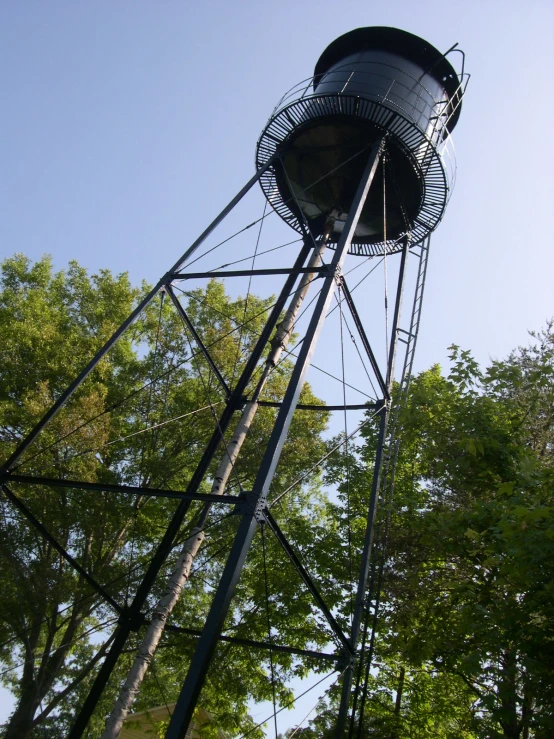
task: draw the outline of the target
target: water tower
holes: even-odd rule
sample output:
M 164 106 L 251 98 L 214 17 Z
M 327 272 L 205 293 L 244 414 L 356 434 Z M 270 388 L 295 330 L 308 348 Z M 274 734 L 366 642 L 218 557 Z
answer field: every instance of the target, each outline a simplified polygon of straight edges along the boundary
M 426 270 L 425 242 L 442 218 L 453 184 L 455 170 L 448 139 L 459 118 L 466 79 L 463 67 L 457 72 L 448 57 L 417 36 L 395 28 L 370 27 L 353 30 L 332 42 L 318 59 L 313 76 L 288 92 L 279 102 L 257 142 L 256 161 L 262 188 L 269 203 L 292 228 L 335 251 L 320 295 L 254 488 L 250 511 L 246 511 L 188 677 L 175 710 L 167 736 L 173 739 L 184 736 L 182 727 L 187 726 L 237 578 L 259 518 L 263 518 L 269 486 L 307 368 L 347 253 L 368 257 L 403 253 L 388 362 L 383 373 L 383 409 L 380 415 L 380 445 L 375 464 L 373 488 L 353 622 L 346 649 L 348 664 L 343 679 L 343 696 L 336 736 L 344 734 L 351 697 L 351 684 L 366 597 L 376 509 L 382 478 L 384 445 L 391 446 L 389 423 L 390 401 L 406 255 L 410 249 L 421 245 L 422 267 Z M 410 371 L 422 295 L 416 290 L 405 369 Z M 417 282 L 423 289 L 424 270 Z M 404 372 L 403 383 L 408 382 L 409 372 Z
M 371 147 L 384 138 L 383 147 L 386 151 L 386 167 L 376 171 L 374 181 L 357 222 L 350 247 L 352 253 L 366 256 L 384 254 L 386 239 L 388 253 L 401 250 L 402 238 L 409 234 L 411 244 L 420 243 L 437 225 L 444 211 L 452 183 L 452 171 L 444 160 L 444 143 L 457 123 L 463 91 L 458 75 L 447 58 L 422 39 L 396 28 L 371 27 L 357 29 L 338 38 L 324 51 L 316 65 L 313 78 L 285 95 L 275 110 L 258 143 L 257 164 L 261 168 L 273 157 L 278 156 L 280 166 L 264 172 L 261 182 L 268 201 L 293 228 L 300 230 L 304 222 L 315 236 L 320 236 L 327 216 L 336 209 L 339 214 L 330 240 L 336 244 L 349 212 Z M 383 180 L 386 193 L 386 210 L 382 207 Z
M 161 291 L 169 295 L 192 331 L 189 320 L 176 299 L 173 287 L 192 275 L 208 277 L 263 274 L 264 270 L 191 272 L 187 264 L 203 242 L 258 181 L 271 208 L 302 237 L 303 245 L 293 264 L 264 272 L 286 275 L 286 281 L 240 379 L 228 388 L 200 335 L 195 334 L 198 346 L 227 391 L 226 405 L 187 489 L 178 493 L 161 489 L 149 493 L 181 498 L 178 507 L 130 605 L 122 609 L 113 642 L 72 731 L 71 739 L 82 737 L 104 687 L 132 631 L 137 629 L 149 592 L 172 548 L 192 500 L 203 500 L 200 487 L 213 461 L 221 456 L 222 434 L 238 424 L 233 440 L 238 455 L 265 382 L 288 340 L 311 281 L 317 280 L 319 292 L 251 491 L 241 496 L 224 495 L 225 481 L 205 499 L 207 505 L 233 505 L 240 522 L 166 735 L 170 739 L 185 737 L 254 534 L 262 522 L 275 534 L 324 614 L 340 646 L 336 655 L 342 675 L 342 699 L 335 736 L 344 736 L 349 710 L 355 711 L 352 681 L 362 659 L 359 642 L 371 607 L 376 618 L 377 604 L 367 595 L 378 501 L 387 495 L 394 476 L 396 415 L 409 380 L 419 324 L 429 248 L 429 236 L 441 220 L 453 185 L 455 166 L 450 135 L 458 120 L 467 79 L 463 54 L 455 47 L 443 54 L 421 38 L 396 28 L 370 27 L 353 30 L 332 42 L 319 58 L 312 76 L 288 92 L 279 102 L 257 142 L 255 175 L 173 267 L 165 274 L 10 457 L 3 470 L 3 483 L 33 484 L 14 469 L 22 456 L 127 328 Z M 268 494 L 311 359 L 336 289 L 342 289 L 381 393 L 373 410 L 379 423 L 378 444 L 350 634 L 342 630 L 268 508 Z M 379 362 L 363 327 L 372 320 L 359 315 L 342 271 L 347 254 L 372 260 L 398 254 L 398 280 L 385 361 Z M 408 258 L 417 263 L 411 314 L 405 328 L 401 328 L 401 308 Z M 404 358 L 398 397 L 391 397 L 398 344 L 403 342 Z M 266 369 L 251 396 L 245 399 L 245 392 L 269 344 Z M 41 479 L 41 484 L 87 489 L 108 489 L 98 484 Z M 109 490 L 131 493 L 125 486 L 110 485 Z M 15 505 L 18 499 L 7 489 Z

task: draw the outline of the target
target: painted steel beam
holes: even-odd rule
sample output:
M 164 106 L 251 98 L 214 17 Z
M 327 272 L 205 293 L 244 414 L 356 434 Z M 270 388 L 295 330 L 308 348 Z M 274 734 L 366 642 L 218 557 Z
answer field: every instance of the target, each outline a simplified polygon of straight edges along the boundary
M 94 483 L 82 481 L 63 479 L 58 479 L 21 475 L 14 473 L 0 473 L 0 482 L 6 482 L 19 483 L 27 485 L 42 485 L 52 487 L 71 489 L 79 489 L 84 491 L 101 492 L 106 492 L 129 495 L 136 495 L 150 497 L 158 497 L 191 501 L 191 500 L 230 505 L 234 505 L 241 501 L 242 497 L 225 495 L 221 496 L 199 492 L 194 490 L 180 491 L 171 491 L 161 489 L 103 483 Z
M 216 270 L 206 272 L 176 273 L 170 275 L 171 281 L 207 278 L 243 277 L 282 275 L 309 273 L 325 273 L 328 269 L 327 265 L 320 267 L 315 267 L 303 268 L 296 270 L 293 268 L 274 268 L 247 270 L 234 270 L 220 271 Z
M 112 597 L 69 553 L 34 515 L 21 499 L 12 492 L 8 486 L 4 483 L 1 488 L 8 499 L 54 548 L 70 565 L 74 569 L 91 585 L 96 592 L 120 614 L 122 613 L 123 609 Z
M 218 638 L 220 641 L 250 648 L 261 649 L 307 657 L 331 661 L 336 661 L 340 659 L 340 655 L 320 652 L 315 650 L 300 649 L 282 645 L 278 645 L 260 641 L 220 634 Z M 198 637 L 202 636 L 202 631 L 200 630 L 168 624 L 165 629 L 171 632 Z

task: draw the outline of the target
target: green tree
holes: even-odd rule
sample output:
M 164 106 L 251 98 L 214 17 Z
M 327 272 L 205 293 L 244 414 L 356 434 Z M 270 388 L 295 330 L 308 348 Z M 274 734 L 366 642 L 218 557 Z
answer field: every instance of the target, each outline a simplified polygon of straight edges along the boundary
M 361 736 L 402 737 L 547 738 L 554 734 L 554 516 L 553 493 L 554 331 L 550 322 L 544 331 L 533 334 L 534 342 L 481 371 L 469 353 L 452 346 L 450 375 L 444 377 L 437 366 L 417 376 L 412 383 L 408 403 L 401 419 L 401 442 L 392 507 L 380 506 L 381 521 L 391 518 L 383 575 L 380 613 Z M 338 487 L 338 501 L 329 504 L 351 533 L 354 552 L 359 552 L 376 443 L 376 426 L 368 423 L 363 444 L 346 455 L 341 449 L 330 458 L 327 478 Z M 333 736 L 337 695 L 336 690 L 304 736 Z M 339 525 L 336 530 L 323 532 L 320 548 L 340 552 L 347 563 L 347 543 Z M 374 561 L 378 566 L 380 549 L 375 550 Z
M 24 474 L 182 490 L 186 484 L 214 427 L 214 414 L 221 410 L 224 394 L 169 301 L 162 295 L 133 325 L 19 461 L 17 471 Z M 108 643 L 117 615 L 19 513 L 3 498 L 1 547 L 6 564 L 1 573 L 3 597 L 0 607 L 1 659 L 7 669 L 2 678 L 18 698 L 16 708 L 5 731 L 5 737 L 41 736 L 40 729 L 48 726 L 49 736 L 65 736 Z M 130 311 L 146 288 L 132 288 L 126 275 L 115 277 L 105 270 L 91 277 L 74 262 L 65 272 L 54 273 L 48 258 L 34 264 L 21 255 L 3 263 L 0 299 L 0 441 L 5 459 Z M 26 486 L 13 484 L 13 489 L 51 533 L 121 606 L 132 595 L 151 553 L 174 509 L 175 501 L 56 489 L 43 485 Z M 204 290 L 189 290 L 183 303 L 229 385 L 238 376 L 273 301 L 254 297 L 230 299 L 221 283 L 212 280 Z M 225 645 L 219 652 L 202 701 L 222 726 L 235 734 L 252 725 L 246 706 L 251 696 L 263 700 L 271 696 L 269 670 L 261 655 Z M 169 632 L 156 659 L 156 672 L 146 682 L 136 710 L 175 699 L 195 641 L 190 635 Z M 192 578 L 190 592 L 175 611 L 175 620 L 191 629 L 199 626 L 210 602 L 211 585 L 225 561 L 217 549 L 230 541 L 236 521 L 232 518 L 214 523 L 201 577 Z M 288 487 L 303 471 L 306 458 L 320 455 L 326 416 L 323 412 L 294 420 L 275 481 L 275 493 Z M 228 623 L 237 635 L 246 621 L 249 638 L 266 638 L 265 589 L 260 586 L 261 556 L 257 549 L 250 559 Z M 302 586 L 279 572 L 269 582 L 275 611 L 298 599 L 299 609 L 281 634 L 299 645 L 326 640 L 299 594 Z M 275 417 L 276 410 L 266 406 L 259 411 L 230 483 L 234 489 L 248 489 Z M 304 525 L 289 524 L 299 543 L 306 539 L 307 516 L 324 516 L 316 481 L 299 488 L 289 503 L 289 512 L 302 511 Z M 97 734 L 132 655 L 125 654 L 90 727 Z M 264 391 L 264 399 L 280 400 L 291 366 L 283 361 L 272 375 Z M 286 696 L 285 678 L 306 668 L 285 659 L 276 662 L 279 692 Z M 152 605 L 159 596 L 167 567 L 152 594 Z M 306 385 L 303 402 L 318 402 Z M 268 541 L 268 555 L 278 557 L 274 543 Z M 186 525 L 177 544 L 187 537 Z M 242 680 L 233 679 L 239 669 Z
M 468 353 L 453 347 L 451 375 L 445 379 L 435 372 L 416 379 L 404 427 L 405 453 L 413 448 L 411 463 L 418 494 L 417 506 L 402 512 L 394 519 L 404 555 L 397 548 L 390 556 L 391 595 L 395 598 L 390 629 L 403 640 L 399 645 L 407 660 L 417 665 L 428 660 L 434 668 L 462 678 L 474 694 L 474 724 L 478 736 L 549 736 L 554 726 L 552 601 L 554 512 L 552 505 L 552 412 L 554 397 L 554 339 L 550 325 L 531 348 L 519 350 L 481 373 Z

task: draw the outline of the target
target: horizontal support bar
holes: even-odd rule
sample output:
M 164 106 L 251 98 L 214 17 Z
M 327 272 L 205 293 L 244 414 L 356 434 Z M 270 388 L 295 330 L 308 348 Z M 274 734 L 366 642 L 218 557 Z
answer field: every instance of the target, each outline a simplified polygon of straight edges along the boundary
M 161 497 L 184 500 L 198 500 L 198 501 L 231 505 L 237 504 L 243 499 L 237 496 L 206 494 L 197 492 L 175 491 L 101 483 L 93 483 L 73 480 L 55 479 L 14 474 L 2 471 L 0 475 L 0 482 L 6 482 L 55 487 L 80 489 L 86 491 L 123 493 L 129 495 L 136 495 L 154 497 Z
M 380 409 L 380 404 L 372 403 L 357 404 L 337 405 L 326 405 L 304 404 L 298 403 L 295 410 L 322 411 L 332 411 L 355 410 L 365 410 L 369 409 L 373 410 Z M 258 404 L 263 407 L 271 407 L 278 408 L 282 405 L 280 402 L 268 401 L 258 401 Z
M 267 642 L 259 642 L 259 641 L 224 635 L 219 635 L 218 640 L 252 648 L 259 648 L 278 652 L 334 661 L 340 659 L 339 655 L 320 652 L 313 650 L 305 650 L 286 646 L 271 644 Z M 166 625 L 166 629 L 171 632 L 184 634 L 196 637 L 200 637 L 203 631 L 172 625 Z
M 185 280 L 202 278 L 223 277 L 263 276 L 296 274 L 311 273 L 328 273 L 328 266 L 321 267 L 293 268 L 274 268 L 246 270 L 216 271 L 205 272 L 175 273 L 169 275 L 169 280 Z

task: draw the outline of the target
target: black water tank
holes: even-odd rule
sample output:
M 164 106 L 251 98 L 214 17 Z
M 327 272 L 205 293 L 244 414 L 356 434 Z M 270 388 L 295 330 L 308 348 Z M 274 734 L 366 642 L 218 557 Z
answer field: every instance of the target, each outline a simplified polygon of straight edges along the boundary
M 460 114 L 460 81 L 457 74 L 445 56 L 423 39 L 400 29 L 384 27 L 369 27 L 354 30 L 340 37 L 330 44 L 317 62 L 314 73 L 314 91 L 319 94 L 340 93 L 354 94 L 379 100 L 388 106 L 401 110 L 423 130 L 427 130 L 438 107 L 444 110 L 445 129 L 452 131 Z
M 353 198 L 372 143 L 387 134 L 385 164 L 379 168 L 354 237 L 355 244 L 375 244 L 400 238 L 407 233 L 415 233 L 418 239 L 436 225 L 446 204 L 448 185 L 440 160 L 440 148 L 459 118 L 462 92 L 459 76 L 445 56 L 421 38 L 395 28 L 370 27 L 357 29 L 338 38 L 324 51 L 316 65 L 312 84 L 295 98 L 286 99 L 277 109 L 261 137 L 258 146 L 258 165 L 273 150 L 279 153 L 283 166 L 275 169 L 273 186 L 278 191 L 280 204 L 262 183 L 269 200 L 286 220 L 306 220 L 315 236 L 320 232 L 330 212 L 337 208 L 343 215 L 335 227 L 337 239 Z M 432 216 L 426 211 L 435 209 Z

